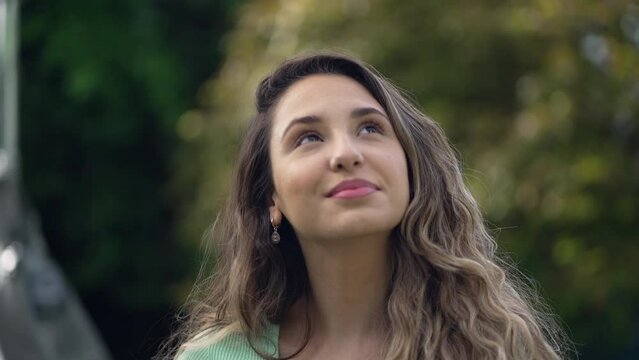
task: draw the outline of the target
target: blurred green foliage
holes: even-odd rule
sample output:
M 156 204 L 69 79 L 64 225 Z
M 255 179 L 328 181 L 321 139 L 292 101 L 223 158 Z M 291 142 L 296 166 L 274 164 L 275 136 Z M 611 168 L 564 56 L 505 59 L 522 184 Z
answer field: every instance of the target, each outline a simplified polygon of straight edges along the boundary
M 179 143 L 176 133 L 176 121 L 183 112 L 196 104 L 196 93 L 202 82 L 216 71 L 222 54 L 222 35 L 231 27 L 235 11 L 243 1 L 167 0 L 61 0 L 49 1 L 23 0 L 21 11 L 20 76 L 20 144 L 25 191 L 40 215 L 44 234 L 53 255 L 61 264 L 101 331 L 115 358 L 150 358 L 159 339 L 166 336 L 172 308 L 178 306 L 184 292 L 179 286 L 197 264 L 192 253 L 176 240 L 174 227 L 176 196 L 169 186 L 175 164 L 174 154 Z
M 630 1 L 539 0 L 523 2 L 513 1 L 465 0 L 453 2 L 433 1 L 348 0 L 344 1 L 301 0 L 293 2 L 258 0 L 244 8 L 229 38 L 222 70 L 203 86 L 199 107 L 181 116 L 177 128 L 186 145 L 179 155 L 182 160 L 174 184 L 184 205 L 180 213 L 181 237 L 196 243 L 205 227 L 210 224 L 228 183 L 239 134 L 253 111 L 253 91 L 260 79 L 285 58 L 300 52 L 329 48 L 342 49 L 362 57 L 409 92 L 430 116 L 440 122 L 460 153 L 464 165 L 467 182 L 480 203 L 503 251 L 512 256 L 524 272 L 537 280 L 544 296 L 564 321 L 584 360 L 631 356 L 631 345 L 636 351 L 639 325 L 639 204 L 639 7 Z

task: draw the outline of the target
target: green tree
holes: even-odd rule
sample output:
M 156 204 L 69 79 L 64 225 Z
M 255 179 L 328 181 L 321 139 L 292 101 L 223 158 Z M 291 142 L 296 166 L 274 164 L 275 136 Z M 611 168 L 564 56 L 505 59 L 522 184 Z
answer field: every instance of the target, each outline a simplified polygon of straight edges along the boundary
M 256 0 L 244 9 L 230 37 L 221 73 L 207 82 L 201 105 L 180 121 L 191 142 L 181 156 L 198 161 L 181 162 L 179 188 L 197 189 L 183 198 L 185 206 L 181 215 L 183 236 L 196 239 L 212 218 L 227 183 L 238 135 L 253 111 L 252 92 L 259 80 L 281 60 L 299 52 L 325 48 L 342 49 L 361 56 L 414 95 L 423 109 L 442 124 L 463 159 L 467 181 L 480 203 L 503 251 L 513 257 L 524 273 L 539 281 L 541 292 L 565 322 L 584 359 L 608 358 L 622 354 L 639 322 L 639 283 L 635 280 L 639 270 L 638 221 L 639 177 L 638 126 L 639 100 L 639 8 L 628 1 L 565 1 L 539 0 L 527 2 L 461 1 L 456 2 L 367 0 L 331 1 L 307 0 L 283 3 Z
M 177 146 L 176 123 L 181 114 L 196 103 L 196 94 L 201 83 L 215 72 L 221 56 L 221 37 L 232 23 L 234 11 L 242 1 L 108 0 L 82 1 L 65 0 L 49 1 L 24 0 L 22 6 L 20 58 L 20 107 L 22 167 L 26 193 L 41 216 L 43 231 L 53 254 L 73 283 L 102 333 L 115 358 L 127 358 L 134 354 L 146 359 L 154 352 L 157 339 L 166 335 L 171 310 L 182 292 L 178 281 L 189 273 L 191 254 L 176 240 L 173 226 L 175 197 L 168 185 L 172 170 L 173 154 Z

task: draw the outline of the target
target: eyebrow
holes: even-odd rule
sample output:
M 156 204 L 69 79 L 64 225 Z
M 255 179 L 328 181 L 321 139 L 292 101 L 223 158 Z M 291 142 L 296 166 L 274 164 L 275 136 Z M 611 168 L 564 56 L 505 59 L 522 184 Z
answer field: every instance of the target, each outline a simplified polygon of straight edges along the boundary
M 300 124 L 312 124 L 320 122 L 320 117 L 313 115 L 308 115 L 293 119 L 289 124 L 288 124 L 283 133 L 282 138 L 284 138 L 287 132 L 294 126 Z M 371 114 L 375 114 L 379 115 L 388 120 L 388 116 L 381 111 L 375 108 L 371 107 L 363 107 L 354 109 L 351 113 L 351 118 L 356 118 L 365 116 Z

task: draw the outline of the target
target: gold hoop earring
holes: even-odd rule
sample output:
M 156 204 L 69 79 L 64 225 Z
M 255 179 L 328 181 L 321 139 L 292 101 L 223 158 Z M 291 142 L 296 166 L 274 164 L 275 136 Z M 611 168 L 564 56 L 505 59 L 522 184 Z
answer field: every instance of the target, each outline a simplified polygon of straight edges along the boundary
M 272 243 L 277 244 L 279 244 L 281 239 L 281 237 L 279 233 L 278 232 L 279 225 L 277 225 L 273 224 L 273 220 L 271 217 L 271 224 L 273 228 L 273 231 L 271 235 L 271 239 Z

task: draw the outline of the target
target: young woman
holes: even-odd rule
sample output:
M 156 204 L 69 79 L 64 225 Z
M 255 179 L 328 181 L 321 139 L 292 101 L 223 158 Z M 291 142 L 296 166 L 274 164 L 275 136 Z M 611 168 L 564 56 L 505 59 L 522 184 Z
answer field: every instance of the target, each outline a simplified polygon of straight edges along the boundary
M 232 191 L 214 231 L 218 241 L 216 272 L 195 287 L 201 290 L 185 321 L 175 356 L 181 360 L 226 359 L 558 359 L 565 355 L 565 338 L 552 319 L 532 306 L 534 295 L 514 276 L 513 269 L 496 257 L 496 244 L 486 230 L 478 206 L 464 184 L 459 163 L 440 127 L 411 104 L 397 88 L 364 63 L 344 55 L 321 54 L 288 60 L 260 83 L 256 95 L 257 115 L 250 124 L 240 150 Z

